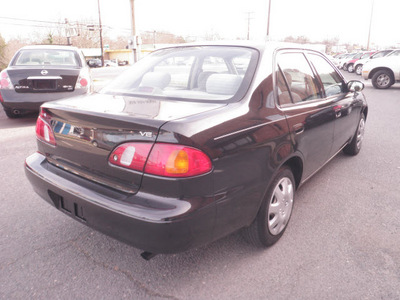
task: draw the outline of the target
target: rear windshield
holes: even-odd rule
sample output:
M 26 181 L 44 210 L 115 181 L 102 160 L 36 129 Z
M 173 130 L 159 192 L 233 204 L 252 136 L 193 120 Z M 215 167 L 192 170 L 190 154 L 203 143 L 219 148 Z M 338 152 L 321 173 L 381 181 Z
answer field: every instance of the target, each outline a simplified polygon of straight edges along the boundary
M 170 48 L 157 51 L 147 56 L 134 65 L 130 70 L 124 73 L 101 92 L 109 94 L 125 94 L 145 97 L 150 95 L 165 98 L 171 98 L 179 100 L 220 101 L 231 100 L 240 100 L 246 92 L 254 73 L 258 58 L 258 53 L 255 49 L 242 47 L 214 46 L 205 46 L 199 47 L 189 46 L 185 47 Z
M 44 49 L 38 49 L 30 50 L 26 49 L 20 51 L 18 56 L 14 63 L 14 66 L 30 66 L 47 65 L 64 66 L 75 67 L 79 67 L 79 64 L 76 53 L 74 51 L 66 50 Z

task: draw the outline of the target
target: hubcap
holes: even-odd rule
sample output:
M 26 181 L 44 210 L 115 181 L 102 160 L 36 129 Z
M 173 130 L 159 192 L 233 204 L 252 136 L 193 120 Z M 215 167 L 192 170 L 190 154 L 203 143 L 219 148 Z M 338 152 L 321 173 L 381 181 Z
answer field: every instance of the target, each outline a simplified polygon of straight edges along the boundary
M 294 194 L 292 181 L 288 177 L 283 177 L 276 186 L 270 200 L 268 214 L 268 226 L 269 232 L 273 235 L 278 235 L 286 226 L 290 218 L 292 210 L 293 202 L 293 198 Z
M 360 149 L 361 147 L 362 142 L 364 137 L 365 125 L 365 121 L 363 117 L 360 121 L 358 128 L 357 135 L 357 148 Z
M 388 85 L 389 85 L 390 81 L 390 77 L 389 76 L 385 74 L 382 74 L 378 76 L 376 81 L 379 86 L 384 87 Z

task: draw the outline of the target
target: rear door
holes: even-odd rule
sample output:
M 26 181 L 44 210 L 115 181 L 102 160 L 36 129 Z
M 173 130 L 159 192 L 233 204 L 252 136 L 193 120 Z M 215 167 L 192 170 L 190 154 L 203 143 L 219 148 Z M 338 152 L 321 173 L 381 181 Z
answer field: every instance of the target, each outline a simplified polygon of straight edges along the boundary
M 363 103 L 362 98 L 357 97 L 357 95 L 347 91 L 347 87 L 343 79 L 326 59 L 317 53 L 313 52 L 311 53 L 307 53 L 307 56 L 318 73 L 318 77 L 323 87 L 326 99 L 332 101 L 332 110 L 334 114 L 335 121 L 333 143 L 330 155 L 334 155 L 351 139 L 355 132 L 360 116 Z
M 286 116 L 295 150 L 301 153 L 304 159 L 304 178 L 307 178 L 320 168 L 327 160 L 331 151 L 333 137 L 335 116 L 332 107 L 332 100 L 324 98 L 320 85 L 303 51 L 298 51 L 289 50 L 285 51 L 280 51 L 277 56 L 277 91 L 279 104 Z

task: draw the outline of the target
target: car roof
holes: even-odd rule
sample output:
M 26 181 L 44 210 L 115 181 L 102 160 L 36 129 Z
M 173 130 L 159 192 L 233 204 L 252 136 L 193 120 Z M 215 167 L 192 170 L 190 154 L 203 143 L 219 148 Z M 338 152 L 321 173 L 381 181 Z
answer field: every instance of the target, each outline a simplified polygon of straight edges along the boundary
M 181 47 L 206 46 L 215 46 L 248 47 L 258 49 L 261 53 L 266 49 L 278 49 L 282 48 L 297 49 L 309 50 L 319 52 L 321 51 L 315 50 L 311 45 L 292 43 L 285 42 L 265 41 L 259 41 L 237 40 L 232 41 L 226 40 L 220 41 L 213 41 L 199 42 L 179 44 L 175 45 L 170 45 L 156 50 Z
M 61 50 L 78 50 L 78 48 L 77 47 L 62 45 L 29 45 L 21 48 L 20 50 L 27 50 L 39 49 L 46 50 L 50 49 Z

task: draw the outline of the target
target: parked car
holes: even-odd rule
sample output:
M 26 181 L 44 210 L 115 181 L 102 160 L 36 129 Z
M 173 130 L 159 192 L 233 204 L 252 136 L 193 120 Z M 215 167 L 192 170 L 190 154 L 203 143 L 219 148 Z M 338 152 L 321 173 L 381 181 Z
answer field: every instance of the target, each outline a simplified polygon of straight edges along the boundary
M 362 54 L 358 59 L 357 56 L 353 59 L 347 62 L 347 70 L 349 73 L 353 73 L 355 70 L 355 65 L 359 60 L 366 59 L 370 58 L 370 56 L 377 52 L 375 51 L 369 51 L 362 53 Z
M 41 104 L 45 102 L 88 93 L 92 88 L 90 72 L 86 65 L 84 58 L 80 50 L 76 47 L 44 45 L 46 46 L 26 46 L 17 51 L 7 68 L 0 73 L 0 101 L 8 118 L 15 118 L 32 111 L 38 111 Z
M 396 82 L 400 82 L 400 49 L 398 49 L 393 51 L 385 57 L 378 58 L 371 60 L 364 64 L 362 72 L 362 75 L 365 80 L 371 79 L 372 84 L 375 88 L 380 89 L 386 89 L 392 86 Z
M 92 68 L 102 67 L 102 61 L 99 59 L 89 59 L 87 62 L 88 66 Z
M 355 73 L 358 75 L 361 75 L 363 65 L 371 59 L 382 57 L 386 56 L 394 50 L 390 49 L 389 50 L 385 50 L 379 51 L 366 58 L 362 58 L 355 63 L 354 66 Z
M 26 159 L 25 172 L 36 192 L 48 203 L 77 221 L 145 251 L 141 255 L 148 260 L 155 254 L 179 252 L 208 243 L 241 229 L 249 242 L 264 247 L 274 244 L 283 234 L 289 222 L 297 189 L 341 150 L 355 156 L 361 149 L 368 109 L 362 90 L 363 84 L 357 80 L 347 82 L 329 60 L 319 52 L 279 43 L 254 44 L 245 42 L 224 43 L 186 45 L 157 50 L 142 59 L 98 94 L 43 104 L 36 127 L 39 150 Z
M 335 57 L 330 55 L 326 55 L 327 58 L 332 62 L 335 67 L 339 68 L 339 59 L 338 59 Z
M 104 60 L 104 66 L 107 67 L 117 67 L 118 65 L 119 64 L 115 61 L 111 60 Z
M 126 60 L 118 60 L 118 65 L 121 66 L 125 66 L 129 64 L 130 63 Z
M 358 54 L 356 53 L 349 53 L 347 54 L 346 54 L 340 58 L 339 59 L 339 67 L 340 69 L 344 69 L 344 65 L 347 61 L 351 59 L 356 55 Z

